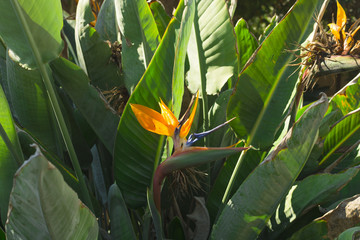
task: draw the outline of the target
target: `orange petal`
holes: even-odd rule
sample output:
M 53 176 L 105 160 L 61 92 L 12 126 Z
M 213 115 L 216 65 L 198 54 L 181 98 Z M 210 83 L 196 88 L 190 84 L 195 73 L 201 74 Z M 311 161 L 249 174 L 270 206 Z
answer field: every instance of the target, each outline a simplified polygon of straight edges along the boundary
M 345 25 L 347 20 L 345 11 L 344 10 L 338 1 L 337 2 L 337 23 L 336 23 L 340 28 L 344 27 L 343 28 L 345 32 Z
M 195 104 L 192 111 L 190 116 L 189 117 L 186 121 L 181 128 L 180 133 L 180 138 L 185 138 L 188 134 L 191 128 L 191 126 L 193 122 L 195 116 L 198 103 L 199 92 L 198 91 L 196 99 Z
M 353 38 L 356 33 L 360 28 L 360 26 L 358 26 L 355 30 L 351 32 L 351 35 Z
M 167 125 L 172 126 L 175 128 L 177 127 L 179 123 L 177 119 L 170 109 L 166 106 L 162 100 L 161 98 L 159 103 L 161 110 L 161 114 L 163 118 L 167 124 Z
M 330 28 L 331 32 L 338 41 L 340 41 L 340 32 L 339 34 L 340 27 L 337 25 L 333 23 L 329 23 L 331 24 L 328 24 L 329 28 Z
M 138 121 L 142 127 L 148 131 L 153 132 L 160 135 L 172 136 L 174 132 L 175 128 L 176 127 L 170 126 L 168 125 L 161 114 L 147 107 L 137 104 L 130 104 L 131 107 Z

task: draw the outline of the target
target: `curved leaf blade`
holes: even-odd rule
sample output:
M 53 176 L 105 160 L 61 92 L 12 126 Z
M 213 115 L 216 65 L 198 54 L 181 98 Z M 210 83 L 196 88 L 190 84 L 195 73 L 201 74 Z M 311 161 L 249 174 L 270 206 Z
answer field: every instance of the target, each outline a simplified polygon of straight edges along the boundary
M 104 0 L 101 6 L 101 8 L 99 14 L 98 14 L 96 23 L 95 28 L 98 33 L 103 40 L 109 40 L 113 42 L 117 41 L 117 28 L 115 10 L 115 1 L 113 0 Z
M 252 62 L 242 71 L 239 77 L 234 94 L 231 96 L 227 110 L 227 118 L 230 119 L 236 117 L 230 124 L 239 137 L 248 136 L 248 144 L 265 149 L 269 148 L 274 141 L 275 135 L 288 113 L 297 78 L 296 74 L 292 74 L 297 70 L 297 66 L 289 66 L 290 61 L 294 59 L 294 54 L 283 49 L 288 49 L 296 48 L 296 43 L 302 42 L 307 36 L 312 28 L 312 23 L 314 23 L 314 13 L 319 6 L 321 1 L 303 0 L 298 0 L 284 18 L 274 29 L 258 49 L 257 55 L 253 56 Z
M 218 93 L 230 77 L 234 75 L 235 67 L 237 63 L 236 48 L 236 41 L 233 28 L 225 1 L 221 0 L 196 0 L 196 13 L 187 51 L 189 60 L 190 68 L 187 77 L 189 88 L 192 93 L 196 93 L 200 89 L 206 89 L 206 94 L 211 95 Z
M 113 151 L 116 133 L 116 129 L 119 121 L 119 117 L 111 111 L 105 100 L 101 99 L 100 94 L 94 87 L 89 84 L 89 81 L 86 75 L 80 67 L 63 58 L 58 58 L 51 62 L 50 65 L 53 71 L 54 77 L 64 88 L 89 124 L 93 130 L 104 144 L 111 154 Z
M 324 158 L 320 161 L 319 165 L 326 161 L 339 147 L 352 138 L 354 138 L 354 142 L 360 139 L 359 135 L 360 123 L 360 108 L 352 112 L 347 115 L 331 129 L 328 135 L 326 136 L 324 144 Z
M 16 11 L 13 9 L 12 2 L 17 1 L 21 8 L 26 21 L 32 33 L 37 47 L 42 59 L 43 63 L 45 63 L 59 56 L 62 48 L 62 40 L 60 34 L 63 24 L 62 10 L 61 3 L 56 0 L 5 0 L 0 2 L 0 14 L 2 19 L 6 20 L 6 24 L 1 24 L 0 29 L 0 35 L 10 50 L 11 57 L 27 68 L 33 68 L 37 66 L 31 49 L 23 31 L 23 27 L 20 23 Z
M 125 85 L 129 92 L 133 92 L 134 88 L 141 78 L 149 64 L 152 57 L 160 41 L 159 34 L 155 21 L 146 0 L 115 0 L 115 4 L 117 24 L 119 27 L 122 34 L 122 64 L 125 77 Z
M 281 201 L 286 195 L 304 166 L 313 146 L 317 139 L 319 126 L 328 106 L 327 98 L 324 95 L 320 100 L 315 103 L 304 113 L 302 117 L 293 127 L 288 134 L 279 145 L 277 149 L 270 153 L 266 159 L 253 171 L 227 203 L 213 228 L 211 237 L 214 239 L 255 239 L 260 233 L 268 220 L 274 212 Z
M 154 169 L 154 163 L 157 161 L 156 156 L 161 156 L 157 151 L 162 148 L 162 144 L 161 137 L 147 131 L 141 127 L 130 107 L 130 103 L 140 104 L 151 108 L 160 111 L 158 103 L 161 98 L 167 106 L 172 106 L 177 106 L 173 109 L 175 116 L 179 115 L 182 98 L 182 93 L 181 88 L 175 86 L 184 86 L 183 77 L 184 71 L 185 53 L 180 53 L 177 51 L 184 51 L 186 45 L 190 34 L 189 30 L 193 19 L 194 1 L 188 1 L 188 5 L 185 9 L 182 22 L 178 20 L 183 12 L 184 5 L 182 0 L 179 5 L 176 17 L 171 20 L 165 34 L 144 75 L 131 96 L 121 118 L 118 128 L 114 151 L 115 177 L 117 183 L 123 194 L 124 199 L 128 206 L 135 208 L 146 205 L 146 189 L 151 183 L 151 179 Z
M 50 103 L 39 69 L 31 70 L 25 69 L 15 62 L 11 60 L 9 56 L 7 56 L 7 80 L 11 98 L 12 106 L 12 111 L 20 125 L 27 129 L 38 139 L 46 145 L 46 146 L 51 152 L 56 153 L 62 156 L 62 143 L 61 138 Z
M 131 239 L 135 240 L 136 237 L 128 211 L 127 207 L 123 198 L 120 190 L 115 183 L 110 187 L 108 196 L 110 221 L 111 227 L 111 235 L 112 239 Z
M 38 150 L 36 154 L 29 158 L 17 172 L 15 177 L 13 189 L 10 198 L 10 209 L 6 226 L 6 231 L 7 239 L 97 239 L 98 228 L 98 224 L 95 217 L 87 207 L 79 200 L 77 194 L 65 183 L 61 174 Z

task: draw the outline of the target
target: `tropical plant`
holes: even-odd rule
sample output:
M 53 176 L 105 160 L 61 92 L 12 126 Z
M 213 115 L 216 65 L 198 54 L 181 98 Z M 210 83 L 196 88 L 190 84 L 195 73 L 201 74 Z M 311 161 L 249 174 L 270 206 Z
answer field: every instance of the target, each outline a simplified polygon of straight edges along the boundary
M 1 224 L 0 239 L 269 239 L 345 239 L 359 233 L 359 215 L 343 215 L 344 211 L 359 212 L 360 114 L 360 74 L 349 82 L 333 96 L 319 95 L 318 100 L 303 106 L 303 91 L 321 76 L 359 70 L 357 51 L 339 52 L 329 51 L 323 41 L 330 38 L 331 49 L 342 48 L 348 35 L 355 41 L 356 26 L 346 35 L 344 24 L 345 12 L 341 13 L 342 18 L 325 30 L 319 25 L 328 1 L 298 0 L 280 22 L 273 21 L 259 41 L 250 32 L 245 19 L 240 19 L 234 26 L 231 17 L 237 1 L 211 0 L 181 0 L 171 19 L 160 3 L 135 0 L 78 1 L 75 18 L 64 10 L 59 0 L 2 0 L 0 4 L 2 23 L 0 27 L 0 204 Z M 357 50 L 354 42 L 350 50 Z

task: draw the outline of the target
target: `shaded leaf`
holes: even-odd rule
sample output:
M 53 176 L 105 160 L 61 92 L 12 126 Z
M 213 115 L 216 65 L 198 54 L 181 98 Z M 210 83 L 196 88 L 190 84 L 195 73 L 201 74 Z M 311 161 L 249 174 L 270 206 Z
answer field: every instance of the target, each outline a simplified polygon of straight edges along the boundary
M 112 112 L 104 99 L 102 99 L 99 92 L 94 87 L 90 85 L 87 77 L 83 71 L 78 66 L 63 58 L 58 58 L 51 62 L 50 64 L 54 74 L 55 79 L 60 83 L 82 114 L 99 138 L 104 144 L 110 153 L 112 154 L 115 140 L 116 127 L 120 118 Z
M 38 150 L 37 153 L 24 163 L 22 167 L 17 172 L 15 176 L 14 185 L 10 198 L 10 207 L 6 229 L 7 239 L 97 239 L 98 225 L 95 217 L 91 212 L 78 198 L 76 193 L 65 183 L 61 174 Z
M 101 6 L 97 19 L 95 27 L 96 30 L 100 36 L 102 40 L 109 40 L 113 42 L 117 41 L 117 28 L 115 10 L 115 1 L 113 0 L 104 0 Z
M 45 63 L 55 58 L 60 54 L 62 47 L 62 42 L 60 34 L 63 24 L 62 10 L 61 3 L 56 0 L 5 0 L 0 2 L 0 13 L 2 19 L 6 19 L 6 24 L 1 24 L 0 29 L 0 35 L 10 50 L 10 57 L 26 67 L 32 68 L 36 67 L 36 63 L 33 54 L 23 30 L 24 26 L 22 26 L 19 20 L 19 15 L 13 6 L 13 2 L 16 1 L 20 5 L 23 15 L 36 44 L 37 49 L 41 56 L 43 63 Z
M 38 139 L 46 145 L 49 150 L 62 156 L 62 140 L 55 119 L 45 87 L 39 70 L 29 70 L 23 68 L 15 62 L 11 60 L 9 56 L 7 58 L 7 78 L 12 105 L 12 111 L 19 124 L 30 132 Z
M 115 183 L 110 187 L 108 197 L 109 195 L 109 210 L 111 229 L 111 235 L 112 239 L 136 239 L 136 237 L 132 224 L 128 211 L 127 207 L 125 203 L 120 190 Z
M 162 38 L 170 21 L 171 18 L 168 16 L 165 10 L 163 5 L 159 2 L 157 1 L 153 1 L 149 3 L 150 7 L 150 8 L 153 14 L 153 16 L 159 32 L 159 36 Z

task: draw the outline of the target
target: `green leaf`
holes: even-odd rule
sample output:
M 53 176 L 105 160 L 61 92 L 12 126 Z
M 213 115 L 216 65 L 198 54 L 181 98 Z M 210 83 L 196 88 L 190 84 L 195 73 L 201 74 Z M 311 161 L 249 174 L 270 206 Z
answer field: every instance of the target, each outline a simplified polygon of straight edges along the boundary
M 93 85 L 103 90 L 109 90 L 117 86 L 121 86 L 123 83 L 122 77 L 120 73 L 120 69 L 116 61 L 112 59 L 112 51 L 109 44 L 101 39 L 99 34 L 96 32 L 95 28 L 90 27 L 90 25 L 88 25 L 82 29 L 82 34 L 80 38 L 80 42 L 83 56 L 86 64 L 86 69 L 92 84 Z
M 352 227 L 354 228 L 350 228 L 341 233 L 338 237 L 337 240 L 341 240 L 358 239 L 360 236 L 360 227 Z
M 234 29 L 236 35 L 239 58 L 238 63 L 239 61 L 239 71 L 241 71 L 245 65 L 247 61 L 248 61 L 259 45 L 257 40 L 254 35 L 250 32 L 247 24 L 245 20 L 241 18 L 236 24 Z
M 153 1 L 149 3 L 150 7 L 150 8 L 153 14 L 153 16 L 159 32 L 159 36 L 162 38 L 171 19 L 167 14 L 165 10 L 163 5 L 159 2 L 157 1 Z
M 345 116 L 331 129 L 329 133 L 325 139 L 323 157 L 319 164 L 323 163 L 341 146 L 346 142 L 350 140 L 350 145 L 359 140 L 360 118 L 360 108 Z
M 196 13 L 187 51 L 189 60 L 190 68 L 187 74 L 188 86 L 191 92 L 194 93 L 201 89 L 201 94 L 214 94 L 218 93 L 230 77 L 234 75 L 234 71 L 237 59 L 236 54 L 236 41 L 233 28 L 225 1 L 221 0 L 196 0 Z
M 146 0 L 115 0 L 116 15 L 117 21 L 122 37 L 122 64 L 125 77 L 125 85 L 130 93 L 132 92 L 147 68 L 159 43 L 159 33 L 154 19 Z
M 326 222 L 322 220 L 317 220 L 319 221 L 314 221 L 302 228 L 298 231 L 294 233 L 290 239 L 291 240 L 305 240 L 303 239 L 312 240 L 318 240 L 320 239 L 325 240 L 330 239 L 327 235 L 328 230 Z
M 164 235 L 162 227 L 162 223 L 160 214 L 156 208 L 153 197 L 152 193 L 148 188 L 147 190 L 147 200 L 150 211 L 152 217 L 155 230 L 157 239 L 161 240 L 164 239 Z
M 12 111 L 19 124 L 30 132 L 38 139 L 46 145 L 46 146 L 51 152 L 56 153 L 62 156 L 62 140 L 55 119 L 45 87 L 39 70 L 30 70 L 22 68 L 19 64 L 11 60 L 9 56 L 7 58 L 7 78 L 13 110 Z
M 279 17 L 275 14 L 271 19 L 269 24 L 265 29 L 261 36 L 259 38 L 259 44 L 263 44 L 262 43 L 268 36 L 278 23 L 279 21 Z
M 194 8 L 194 2 L 189 0 L 188 5 L 185 9 L 182 21 L 176 20 L 181 17 L 177 15 L 171 21 L 167 30 L 147 70 L 131 96 L 125 108 L 118 127 L 118 131 L 115 144 L 114 156 L 115 176 L 116 181 L 123 194 L 126 204 L 131 207 L 135 208 L 146 205 L 146 188 L 150 185 L 152 176 L 154 169 L 154 163 L 159 160 L 155 156 L 161 156 L 157 149 L 162 149 L 162 144 L 161 137 L 147 131 L 140 126 L 128 103 L 134 103 L 143 105 L 159 111 L 159 105 L 160 97 L 169 107 L 173 97 L 172 106 L 176 106 L 175 115 L 179 115 L 182 98 L 182 93 L 181 88 L 174 86 L 184 86 L 183 77 L 184 71 L 185 53 L 184 48 L 179 46 L 186 45 L 190 34 L 189 29 L 192 23 Z M 183 2 L 180 2 L 178 9 L 177 14 L 181 14 L 184 7 Z M 178 51 L 182 51 L 181 55 Z M 178 76 L 174 76 L 175 72 Z
M 294 221 L 306 211 L 313 207 L 315 207 L 327 201 L 341 189 L 358 174 L 359 170 L 360 169 L 352 168 L 343 173 L 335 174 L 319 174 L 310 176 L 301 181 L 294 184 L 285 198 L 278 207 L 276 216 L 272 216 L 271 220 L 271 238 L 269 235 L 267 239 L 278 239 L 279 234 L 291 223 Z
M 114 0 L 104 0 L 101 6 L 101 8 L 97 17 L 95 28 L 102 40 L 110 40 L 113 44 L 113 42 L 117 41 L 117 28 L 115 10 L 115 4 Z
M 63 87 L 82 114 L 99 138 L 104 144 L 111 154 L 113 151 L 116 131 L 116 127 L 119 121 L 119 117 L 110 110 L 106 102 L 101 97 L 99 92 L 94 87 L 89 84 L 89 81 L 85 73 L 78 66 L 63 58 L 58 58 L 51 62 L 50 65 L 53 71 L 54 77 Z
M 112 239 L 136 239 L 136 237 L 132 224 L 128 211 L 127 207 L 125 203 L 120 190 L 115 182 L 110 188 L 108 196 L 110 221 L 111 227 L 111 235 Z
M 35 41 L 38 50 L 41 56 L 43 63 L 45 63 L 59 56 L 62 49 L 62 40 L 60 34 L 63 24 L 62 10 L 61 3 L 56 0 L 5 0 L 0 2 L 0 13 L 2 19 L 6 19 L 6 24 L 1 24 L 0 29 L 0 35 L 10 50 L 10 54 L 11 58 L 28 68 L 32 68 L 36 67 L 36 63 L 27 39 L 24 33 L 24 26 L 20 24 L 19 17 L 13 7 L 14 2 L 17 1 L 21 8 L 23 14 Z
M 288 192 L 305 164 L 313 146 L 317 139 L 319 126 L 324 115 L 328 107 L 327 97 L 323 95 L 320 100 L 313 104 L 294 125 L 289 131 L 287 135 L 274 151 L 270 153 L 264 161 L 249 175 L 229 201 L 227 203 L 213 228 L 211 237 L 214 239 L 255 239 L 260 233 L 269 219 L 275 211 L 278 205 Z
M 9 198 L 13 183 L 13 176 L 20 164 L 24 161 L 19 141 L 14 125 L 9 106 L 2 88 L 0 84 L 0 120 L 1 128 L 3 128 L 7 136 L 6 136 L 12 145 L 12 149 L 9 148 L 3 139 L 0 133 L 0 201 L 1 217 L 2 223 L 4 226 L 7 216 L 7 211 L 9 200 Z M 17 156 L 13 156 L 15 152 Z
M 98 235 L 98 224 L 95 217 L 91 212 L 78 198 L 77 194 L 65 183 L 61 174 L 39 151 L 24 163 L 22 167 L 17 171 L 14 182 L 14 186 L 10 198 L 10 207 L 6 228 L 7 240 L 16 239 L 97 239 Z
M 351 81 L 342 89 L 332 97 L 330 102 L 331 106 L 335 109 L 339 109 L 341 112 L 343 116 L 344 116 L 350 112 L 360 108 L 360 75 L 358 75 Z
M 90 1 L 86 0 L 79 0 L 77 4 L 76 13 L 75 34 L 75 39 L 77 56 L 80 68 L 81 67 L 87 74 L 87 68 L 86 66 L 82 48 L 81 39 L 83 35 L 84 28 L 88 26 L 88 24 L 94 20 L 95 20 L 91 10 Z
M 220 171 L 210 192 L 207 199 L 207 206 L 212 222 L 214 222 L 219 210 L 222 206 L 222 199 L 228 184 L 237 162 L 239 158 L 239 154 L 234 154 L 227 159 L 224 164 Z M 263 152 L 250 149 L 246 151 L 246 156 L 242 164 L 234 181 L 234 185 L 232 188 L 231 195 L 236 191 L 241 184 L 246 178 L 256 167 L 263 159 L 265 157 Z
M 274 140 L 276 134 L 288 114 L 288 110 L 291 105 L 291 99 L 294 94 L 295 86 L 298 78 L 296 72 L 298 66 L 290 66 L 290 62 L 294 59 L 294 54 L 287 50 L 296 48 L 296 43 L 301 43 L 308 35 L 312 28 L 314 21 L 314 14 L 320 6 L 322 1 L 302 0 L 298 0 L 285 17 L 274 29 L 258 49 L 257 53 L 250 64 L 243 70 L 239 77 L 234 94 L 231 97 L 228 105 L 227 114 L 228 119 L 236 117 L 230 124 L 239 137 L 248 136 L 248 144 L 265 150 L 271 146 Z

